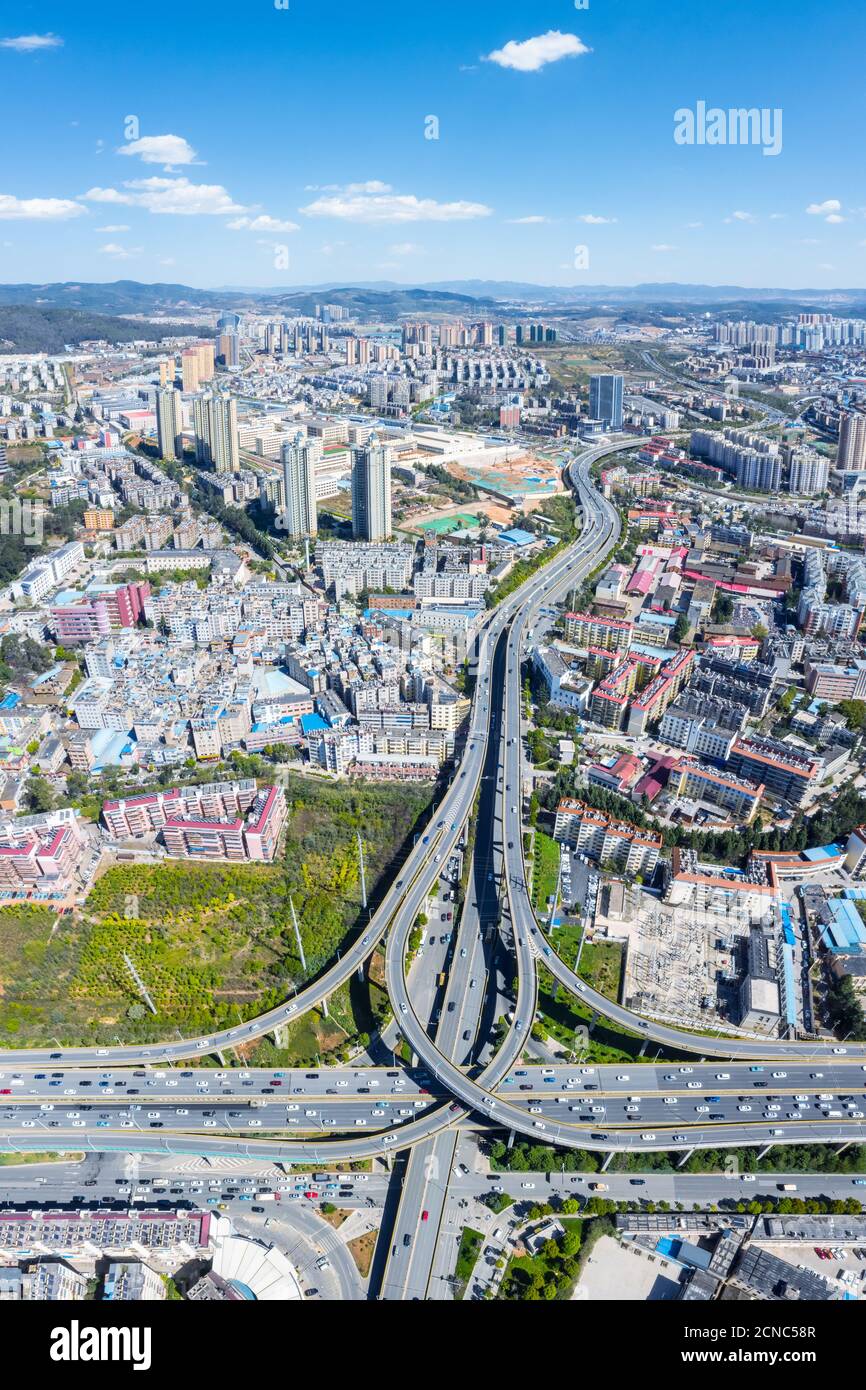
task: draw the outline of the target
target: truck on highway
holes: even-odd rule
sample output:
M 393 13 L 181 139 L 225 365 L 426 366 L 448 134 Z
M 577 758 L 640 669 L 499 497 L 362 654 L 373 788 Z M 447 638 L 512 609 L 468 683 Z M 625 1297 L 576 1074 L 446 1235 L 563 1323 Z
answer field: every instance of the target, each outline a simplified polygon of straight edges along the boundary
M 798 1190 L 796 1184 L 790 1183 L 782 1183 L 777 1185 L 778 1190 L 786 1192 L 795 1192 Z
M 257 1192 L 255 1195 L 258 1202 L 277 1201 L 277 1195 L 272 1192 Z
M 605 1192 L 609 1190 L 609 1186 L 607 1184 L 596 1182 L 592 1182 L 588 1184 L 589 1191 L 600 1192 Z
M 437 985 L 443 988 L 446 983 L 446 973 L 444 972 L 440 972 L 437 978 Z

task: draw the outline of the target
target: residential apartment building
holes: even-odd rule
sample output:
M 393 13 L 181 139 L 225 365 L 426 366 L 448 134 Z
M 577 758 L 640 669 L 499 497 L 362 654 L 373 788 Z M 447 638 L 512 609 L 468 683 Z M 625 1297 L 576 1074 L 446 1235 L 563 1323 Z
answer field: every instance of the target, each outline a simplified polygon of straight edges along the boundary
M 654 873 L 663 844 L 661 836 L 625 822 L 618 822 L 604 813 L 575 800 L 563 799 L 559 804 L 556 817 L 554 837 L 558 842 L 566 844 L 591 857 L 598 863 L 610 863 L 622 871 L 648 878 Z

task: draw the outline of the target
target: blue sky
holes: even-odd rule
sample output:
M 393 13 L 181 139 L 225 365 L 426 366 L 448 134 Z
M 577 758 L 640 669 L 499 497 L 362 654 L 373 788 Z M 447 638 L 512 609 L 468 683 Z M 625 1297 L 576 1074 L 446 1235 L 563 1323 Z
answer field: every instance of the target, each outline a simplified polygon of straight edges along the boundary
M 281 10 L 271 0 L 136 6 L 89 0 L 86 8 L 44 0 L 16 5 L 0 23 L 0 90 L 7 119 L 0 179 L 0 281 L 161 279 L 196 285 L 286 285 L 331 281 L 495 278 L 572 285 L 670 280 L 753 286 L 866 286 L 863 66 L 866 26 L 861 0 L 835 0 L 831 13 L 803 0 L 647 3 L 643 0 L 528 0 L 522 4 L 445 0 L 426 6 L 292 0 Z M 680 145 L 674 141 L 675 111 L 706 107 L 782 110 L 782 149 L 768 157 L 759 145 Z

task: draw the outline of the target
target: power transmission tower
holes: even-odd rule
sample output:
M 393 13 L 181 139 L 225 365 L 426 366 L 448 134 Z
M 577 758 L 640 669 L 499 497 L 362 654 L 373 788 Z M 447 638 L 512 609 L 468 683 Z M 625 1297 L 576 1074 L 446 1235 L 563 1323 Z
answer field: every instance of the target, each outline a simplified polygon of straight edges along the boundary
M 144 983 L 128 954 L 123 953 L 123 960 L 141 996 L 154 1015 L 158 1012 Z
M 306 960 L 297 919 L 292 897 L 289 900 L 298 950 L 302 967 L 305 973 L 307 969 Z
M 367 907 L 367 898 L 365 878 L 365 869 L 363 847 L 360 832 L 356 832 L 358 848 L 361 890 L 362 906 L 365 910 Z

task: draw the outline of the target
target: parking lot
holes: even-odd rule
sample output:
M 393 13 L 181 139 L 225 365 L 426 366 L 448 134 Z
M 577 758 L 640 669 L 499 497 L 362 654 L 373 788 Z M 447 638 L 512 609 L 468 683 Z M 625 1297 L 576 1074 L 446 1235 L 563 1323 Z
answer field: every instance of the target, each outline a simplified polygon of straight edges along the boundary
M 856 1293 L 858 1297 L 866 1297 L 866 1246 L 848 1244 L 844 1245 L 831 1241 L 812 1244 L 800 1243 L 766 1243 L 762 1241 L 761 1245 L 777 1256 L 800 1268 L 805 1268 L 838 1283 L 842 1292 Z

